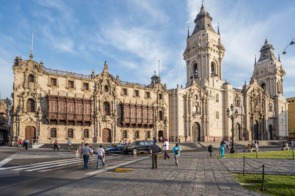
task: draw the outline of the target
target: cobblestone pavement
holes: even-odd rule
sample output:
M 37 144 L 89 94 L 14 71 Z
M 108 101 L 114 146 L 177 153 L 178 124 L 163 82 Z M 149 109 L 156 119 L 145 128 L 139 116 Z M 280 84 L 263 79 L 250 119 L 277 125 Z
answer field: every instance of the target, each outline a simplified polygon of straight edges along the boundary
M 203 152 L 183 152 L 179 160 L 180 165 L 176 166 L 173 159 L 168 160 L 164 160 L 161 154 L 158 169 L 151 169 L 151 157 L 139 161 L 123 167 L 136 169 L 133 171 L 122 173 L 115 172 L 114 169 L 98 173 L 91 177 L 50 190 L 39 193 L 39 195 L 104 195 L 113 196 L 120 195 L 124 196 L 129 195 L 167 195 L 171 196 L 176 195 L 262 195 L 261 194 L 245 190 L 234 178 L 226 166 L 230 167 L 237 160 L 231 159 L 220 159 L 209 157 L 207 153 Z

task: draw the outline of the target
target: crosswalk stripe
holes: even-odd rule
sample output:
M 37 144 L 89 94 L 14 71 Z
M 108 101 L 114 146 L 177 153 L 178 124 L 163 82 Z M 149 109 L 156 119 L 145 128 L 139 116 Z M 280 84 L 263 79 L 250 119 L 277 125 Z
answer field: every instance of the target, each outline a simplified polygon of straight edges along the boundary
M 83 160 L 79 158 L 73 158 L 71 159 L 67 159 L 52 161 L 45 162 L 32 164 L 17 166 L 8 167 L 0 168 L 0 171 L 7 170 L 22 171 L 20 170 L 27 171 L 32 171 L 45 170 L 42 172 L 45 172 L 47 170 L 45 169 L 52 170 L 55 168 L 56 168 L 69 165 L 82 164 L 83 162 Z M 108 160 L 109 160 L 117 158 L 119 156 L 109 156 L 105 158 Z M 97 157 L 92 157 L 89 161 L 89 162 L 93 162 L 97 160 Z

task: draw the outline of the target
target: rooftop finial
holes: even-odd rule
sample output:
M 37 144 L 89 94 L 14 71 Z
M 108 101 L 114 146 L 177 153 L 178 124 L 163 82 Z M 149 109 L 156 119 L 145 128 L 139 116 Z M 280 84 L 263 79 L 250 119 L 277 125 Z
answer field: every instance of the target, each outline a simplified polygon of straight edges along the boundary
M 278 61 L 281 62 L 280 58 L 280 54 L 278 52 Z
M 218 33 L 220 36 L 219 24 L 218 22 Z
M 32 37 L 31 44 L 30 57 L 29 55 L 30 59 L 33 59 L 33 51 L 34 37 L 34 29 L 32 29 Z
M 256 58 L 256 54 L 255 57 L 255 61 L 254 65 L 256 65 L 257 61 Z
M 160 60 L 158 60 L 158 75 L 160 79 Z
M 189 37 L 189 27 L 188 25 L 188 29 L 187 40 Z

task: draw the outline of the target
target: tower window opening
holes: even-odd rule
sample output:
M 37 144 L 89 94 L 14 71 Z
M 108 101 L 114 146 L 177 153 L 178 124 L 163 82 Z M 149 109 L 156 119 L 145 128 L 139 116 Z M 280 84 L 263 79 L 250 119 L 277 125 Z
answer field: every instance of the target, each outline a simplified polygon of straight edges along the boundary
M 199 78 L 198 73 L 198 65 L 196 63 L 194 66 L 194 78 Z

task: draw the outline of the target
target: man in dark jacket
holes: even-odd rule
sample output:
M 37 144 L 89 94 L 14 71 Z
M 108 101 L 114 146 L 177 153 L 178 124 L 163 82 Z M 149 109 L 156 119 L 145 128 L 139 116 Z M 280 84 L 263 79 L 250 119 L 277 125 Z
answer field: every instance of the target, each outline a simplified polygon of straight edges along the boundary
M 157 145 L 156 144 L 155 140 L 153 143 L 154 144 L 150 146 L 150 148 L 152 152 L 152 169 L 157 169 L 158 167 L 158 153 L 161 152 L 161 148 Z

